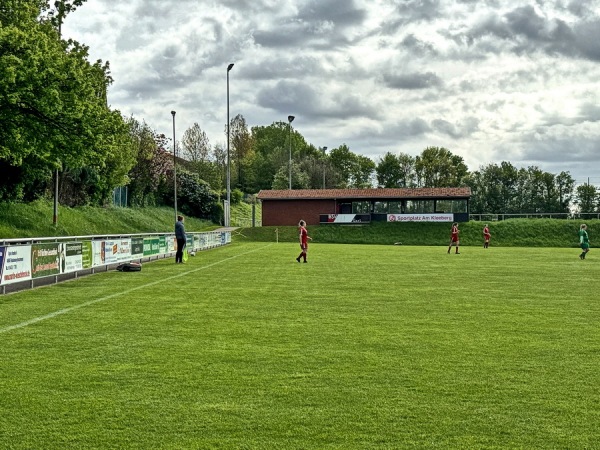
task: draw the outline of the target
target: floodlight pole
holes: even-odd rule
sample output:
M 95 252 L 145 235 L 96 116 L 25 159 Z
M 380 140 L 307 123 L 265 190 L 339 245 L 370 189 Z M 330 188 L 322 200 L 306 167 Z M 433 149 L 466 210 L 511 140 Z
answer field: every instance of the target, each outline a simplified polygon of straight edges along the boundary
M 177 192 L 176 169 L 176 148 L 175 125 L 175 119 L 176 111 L 171 111 L 172 116 L 173 130 L 173 152 L 174 174 L 174 204 L 175 218 L 175 222 L 177 222 L 177 218 L 178 214 L 177 209 Z
M 292 188 L 292 159 L 291 140 L 291 124 L 295 118 L 295 116 L 291 115 L 288 116 L 289 140 L 289 190 L 293 189 Z
M 230 215 L 231 193 L 231 184 L 230 151 L 230 115 L 229 92 L 229 71 L 233 68 L 234 64 L 230 63 L 227 68 L 227 181 L 226 179 L 227 202 L 225 214 L 225 226 L 228 227 L 230 226 Z
M 59 170 L 58 165 L 55 169 L 54 178 L 54 190 L 53 213 L 53 225 L 56 227 L 58 223 L 58 207 L 59 185 Z M 65 13 L 64 6 L 64 1 L 54 5 L 56 5 L 58 10 L 58 31 L 59 39 L 62 39 L 62 24 L 64 17 Z
M 326 176 L 325 158 L 326 154 L 327 146 L 323 146 L 322 149 L 324 158 L 323 161 L 323 189 L 327 188 L 326 187 L 326 180 L 325 176 Z

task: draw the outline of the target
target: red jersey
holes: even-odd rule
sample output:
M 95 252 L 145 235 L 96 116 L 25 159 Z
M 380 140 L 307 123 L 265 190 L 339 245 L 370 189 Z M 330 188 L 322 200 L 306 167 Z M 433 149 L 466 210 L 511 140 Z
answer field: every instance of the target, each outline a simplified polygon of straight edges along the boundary
M 307 246 L 308 236 L 307 229 L 303 226 L 299 228 L 299 232 L 301 244 L 304 248 L 305 247 Z
M 484 227 L 483 232 L 484 237 L 489 237 L 490 235 L 489 229 L 488 227 Z
M 459 239 L 459 231 L 457 226 L 452 226 L 451 235 L 451 241 L 454 242 L 458 241 Z

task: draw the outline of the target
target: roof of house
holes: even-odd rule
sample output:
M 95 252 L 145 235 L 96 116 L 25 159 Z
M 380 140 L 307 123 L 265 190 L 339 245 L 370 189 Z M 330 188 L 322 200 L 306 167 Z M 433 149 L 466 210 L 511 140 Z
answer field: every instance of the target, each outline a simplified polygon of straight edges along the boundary
M 399 188 L 395 189 L 389 188 L 365 189 L 312 189 L 290 190 L 261 190 L 256 197 L 261 200 L 308 200 L 331 199 L 388 199 L 441 198 L 469 198 L 472 190 L 468 187 L 461 187 L 459 188 Z

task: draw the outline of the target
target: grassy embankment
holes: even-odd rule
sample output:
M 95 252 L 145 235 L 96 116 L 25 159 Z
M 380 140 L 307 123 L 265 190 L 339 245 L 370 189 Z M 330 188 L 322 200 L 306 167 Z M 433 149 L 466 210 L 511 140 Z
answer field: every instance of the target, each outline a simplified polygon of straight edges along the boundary
M 58 227 L 54 227 L 52 221 L 53 207 L 51 202 L 40 201 L 28 204 L 0 204 L 0 239 L 29 237 L 160 232 L 171 232 L 175 215 L 172 208 L 97 208 L 87 207 L 75 208 L 59 207 Z M 387 245 L 398 243 L 405 245 L 448 245 L 450 223 L 383 223 L 375 222 L 367 225 L 331 225 L 309 226 L 309 233 L 316 243 L 341 243 Z M 513 219 L 489 223 L 492 235 L 491 246 L 548 247 L 577 247 L 580 221 L 553 219 Z M 297 242 L 297 227 L 247 227 L 234 234 L 234 242 L 254 241 L 259 242 Z M 482 244 L 482 222 L 460 223 L 462 246 L 478 246 Z M 252 216 L 251 204 L 232 205 L 231 222 L 233 226 L 250 224 Z M 189 231 L 210 231 L 220 226 L 211 222 L 188 217 L 185 228 Z M 595 246 L 596 236 L 600 236 L 600 221 L 591 219 L 588 223 L 591 244 Z M 260 208 L 256 208 L 256 220 L 260 221 Z
M 45 201 L 39 201 L 27 204 L 18 204 L 0 203 L 0 239 L 7 239 L 29 237 L 78 236 L 86 235 L 164 232 L 169 232 L 173 231 L 174 215 L 173 208 L 164 207 L 156 208 L 127 208 L 109 207 L 105 208 L 89 207 L 70 208 L 59 205 L 58 226 L 53 226 L 53 206 L 51 202 Z M 251 224 L 251 205 L 242 203 L 232 206 L 231 216 L 232 224 Z M 186 217 L 186 231 L 209 231 L 220 227 L 212 222 L 191 217 Z

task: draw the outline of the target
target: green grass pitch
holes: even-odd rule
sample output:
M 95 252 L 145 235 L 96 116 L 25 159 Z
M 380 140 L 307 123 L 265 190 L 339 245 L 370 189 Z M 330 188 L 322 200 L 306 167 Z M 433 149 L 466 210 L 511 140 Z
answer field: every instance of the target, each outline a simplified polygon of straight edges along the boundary
M 424 247 L 310 244 L 309 264 L 297 264 L 298 244 L 236 243 L 226 247 L 199 253 L 184 265 L 175 265 L 172 259 L 145 264 L 142 273 L 107 272 L 54 286 L 0 297 L 0 448 L 173 448 L 303 449 L 312 448 L 597 448 L 600 436 L 600 253 L 592 250 L 583 262 L 577 249 L 463 247 L 460 255 L 446 254 L 446 247 Z

